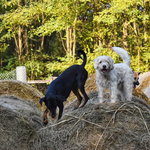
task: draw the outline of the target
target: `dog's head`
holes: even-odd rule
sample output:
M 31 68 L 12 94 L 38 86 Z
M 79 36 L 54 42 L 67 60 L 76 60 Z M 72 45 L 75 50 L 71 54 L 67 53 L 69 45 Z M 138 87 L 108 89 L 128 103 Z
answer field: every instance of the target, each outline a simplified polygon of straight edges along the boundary
M 134 72 L 133 71 L 134 75 L 133 88 L 137 88 L 135 87 L 140 84 L 139 81 L 139 74 L 140 76 L 141 72 Z
M 56 109 L 58 105 L 59 107 L 59 104 L 64 102 L 65 100 L 66 102 L 66 98 L 64 96 L 58 95 L 51 94 L 47 95 L 47 96 L 40 99 L 40 103 L 42 106 L 42 102 L 44 102 L 46 106 L 50 111 L 50 114 L 52 118 L 55 118 L 56 116 Z
M 100 72 L 102 74 L 106 74 L 111 70 L 114 68 L 114 63 L 113 59 L 109 56 L 98 56 L 98 57 L 94 59 L 94 68 Z

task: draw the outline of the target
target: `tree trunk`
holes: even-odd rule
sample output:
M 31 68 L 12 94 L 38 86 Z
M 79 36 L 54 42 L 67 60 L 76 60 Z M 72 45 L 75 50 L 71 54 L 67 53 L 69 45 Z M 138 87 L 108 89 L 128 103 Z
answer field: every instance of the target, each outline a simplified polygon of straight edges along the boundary
M 71 54 L 70 53 L 70 40 L 69 27 L 67 25 L 66 32 L 66 41 L 67 51 L 67 55 Z
M 19 63 L 21 63 L 22 51 L 22 43 L 21 32 L 21 28 L 19 24 L 18 38 L 18 41 L 19 45 L 18 43 L 19 53 Z
M 144 25 L 144 46 L 146 49 L 147 45 L 146 46 L 147 43 L 147 32 L 146 28 L 147 24 L 146 25 L 146 21 L 145 18 L 143 23 Z M 143 8 L 143 13 L 145 16 L 146 12 L 146 4 L 145 0 L 143 0 L 143 5 L 144 3 Z M 146 59 L 146 63 L 148 64 L 148 59 Z M 146 51 L 146 55 L 148 52 L 149 51 Z M 148 48 L 147 47 L 147 49 L 148 49 Z M 148 71 L 148 68 L 147 69 Z
M 29 50 L 28 37 L 28 32 L 27 34 L 28 31 L 26 27 L 25 32 L 25 47 L 28 60 L 29 60 Z
M 76 14 L 74 22 L 73 31 L 73 59 L 74 61 L 76 47 L 76 29 L 77 15 L 77 9 L 76 10 Z M 76 6 L 77 8 L 77 3 L 76 2 Z
M 66 39 L 67 51 L 67 55 L 72 56 L 72 28 L 67 26 L 66 31 Z
M 43 49 L 44 43 L 44 36 L 42 36 L 41 43 L 41 49 Z
M 69 31 L 69 38 L 70 50 L 70 56 L 72 56 L 72 28 L 70 26 Z
M 3 61 L 3 52 L 1 50 L 1 57 L 0 64 L 0 68 L 4 67 L 3 66 L 2 59 Z
M 73 45 L 73 60 L 75 56 L 76 43 L 76 30 L 74 25 L 73 34 L 73 39 L 74 37 L 73 42 L 74 42 Z
M 21 63 L 22 51 L 22 43 L 21 30 L 22 30 L 20 24 L 18 27 L 18 53 L 19 63 Z M 18 0 L 18 8 L 22 2 L 21 0 Z
M 137 29 L 135 21 L 133 24 L 134 30 L 136 37 L 136 41 L 138 49 L 138 70 L 139 72 L 140 64 L 140 50 L 139 45 L 138 36 Z
M 62 45 L 66 53 L 67 53 L 67 51 L 62 37 L 62 31 L 59 32 L 62 43 Z
M 123 23 L 123 45 L 124 49 L 127 49 L 128 46 L 127 41 L 127 37 L 128 33 L 127 32 L 127 28 L 128 24 L 126 18 L 125 21 Z

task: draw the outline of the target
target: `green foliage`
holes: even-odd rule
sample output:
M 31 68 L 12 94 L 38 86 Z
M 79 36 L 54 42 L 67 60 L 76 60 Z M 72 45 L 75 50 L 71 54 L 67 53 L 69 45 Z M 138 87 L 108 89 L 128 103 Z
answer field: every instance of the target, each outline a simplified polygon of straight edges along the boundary
M 120 62 L 122 61 L 118 55 L 111 50 L 111 46 L 119 46 L 126 49 L 132 57 L 131 66 L 133 70 L 145 72 L 150 70 L 150 2 L 147 0 L 143 1 L 139 0 L 119 0 L 103 1 L 75 0 L 53 0 L 49 1 L 47 0 L 39 1 L 29 0 L 23 1 L 11 0 L 12 1 L 0 0 L 0 59 L 2 62 L 1 66 L 3 66 L 0 71 L 9 71 L 15 69 L 16 66 L 21 65 L 26 65 L 29 79 L 42 79 L 51 75 L 60 75 L 65 69 L 74 64 L 81 64 L 82 60 L 67 56 L 68 51 L 66 27 L 71 30 L 69 37 L 70 39 L 70 46 L 73 47 L 73 43 L 76 39 L 76 49 L 82 49 L 87 51 L 87 61 L 86 68 L 90 74 L 95 72 L 93 65 L 93 61 L 97 56 L 104 55 L 111 56 L 115 62 Z M 72 38 L 74 33 L 75 35 L 75 39 Z M 19 33 L 22 35 L 19 37 Z
M 19 66 L 18 58 L 16 57 L 12 57 L 14 58 L 8 58 L 4 60 L 4 63 L 8 64 L 0 70 L 4 72 L 15 70 L 14 69 L 18 66 Z
M 57 58 L 57 61 L 51 62 L 46 65 L 47 69 L 49 73 L 49 76 L 57 76 L 61 74 L 64 70 L 71 66 L 76 64 L 81 65 L 83 61 L 82 59 L 75 58 L 77 59 L 73 61 L 73 57 L 65 56 L 67 57 Z M 95 51 L 91 53 L 89 51 L 87 54 L 87 62 L 85 68 L 88 72 L 90 74 L 95 73 L 95 70 L 93 64 L 93 60 L 97 57 L 102 55 L 111 56 L 114 60 L 116 62 L 120 62 L 118 54 L 117 54 L 110 49 L 98 47 Z
M 35 50 L 37 51 L 33 53 L 33 49 L 32 52 L 30 55 L 31 59 L 29 61 L 27 60 L 24 65 L 25 65 L 26 69 L 27 67 L 28 80 L 41 79 L 45 78 L 45 74 L 48 74 L 47 69 L 45 66 L 46 64 L 44 63 L 45 61 L 50 59 L 50 57 L 46 54 L 41 55 L 42 51 L 40 50 Z
M 65 56 L 67 57 L 61 57 L 63 58 L 60 57 L 56 58 L 58 59 L 52 62 L 47 63 L 46 67 L 48 72 L 49 72 L 49 76 L 52 76 L 50 75 L 55 76 L 56 76 L 60 75 L 63 71 L 75 63 L 74 61 L 73 63 L 73 57 Z

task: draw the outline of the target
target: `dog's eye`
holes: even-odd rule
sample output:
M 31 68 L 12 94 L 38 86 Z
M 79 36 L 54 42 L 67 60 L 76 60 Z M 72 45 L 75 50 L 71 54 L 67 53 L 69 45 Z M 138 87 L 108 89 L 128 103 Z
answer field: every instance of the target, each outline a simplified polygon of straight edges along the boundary
M 101 63 L 102 63 L 102 61 L 98 62 Z
M 136 77 L 133 78 L 136 80 Z

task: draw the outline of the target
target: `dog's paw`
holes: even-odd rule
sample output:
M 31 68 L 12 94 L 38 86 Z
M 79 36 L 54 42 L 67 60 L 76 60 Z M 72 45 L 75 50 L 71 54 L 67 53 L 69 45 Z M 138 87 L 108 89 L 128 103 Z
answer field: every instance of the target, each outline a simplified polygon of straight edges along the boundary
M 46 126 L 48 124 L 47 117 L 46 119 L 44 116 L 43 121 L 44 126 Z
M 45 127 L 48 123 L 48 121 L 46 121 L 44 122 L 43 120 L 43 124 Z
M 112 99 L 110 103 L 117 103 L 115 102 L 117 101 Z
M 62 115 L 61 113 L 58 117 L 58 120 L 60 120 L 62 116 Z
M 99 98 L 99 103 L 103 103 L 105 101 L 103 99 Z
M 80 107 L 79 106 L 79 105 L 76 106 L 72 109 L 75 110 Z

